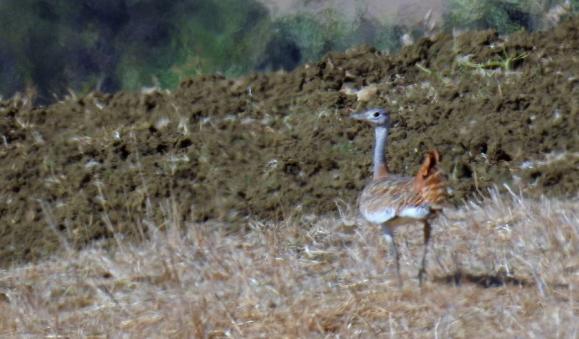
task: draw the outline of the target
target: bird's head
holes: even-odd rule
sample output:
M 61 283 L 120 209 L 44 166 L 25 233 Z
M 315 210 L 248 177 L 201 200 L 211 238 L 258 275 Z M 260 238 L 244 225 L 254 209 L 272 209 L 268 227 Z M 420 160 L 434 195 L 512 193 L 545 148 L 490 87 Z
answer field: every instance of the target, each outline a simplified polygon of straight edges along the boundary
M 357 120 L 361 120 L 366 121 L 376 126 L 385 127 L 389 127 L 390 118 L 389 111 L 384 108 L 372 108 L 365 111 L 360 112 L 352 114 L 350 118 Z

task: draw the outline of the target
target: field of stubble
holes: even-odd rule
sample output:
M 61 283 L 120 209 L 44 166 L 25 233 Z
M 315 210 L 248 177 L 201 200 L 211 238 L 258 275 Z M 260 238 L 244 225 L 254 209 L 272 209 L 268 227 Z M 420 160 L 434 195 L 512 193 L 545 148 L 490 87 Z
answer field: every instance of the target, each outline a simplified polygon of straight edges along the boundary
M 579 330 L 579 200 L 526 200 L 516 196 L 491 193 L 489 198 L 449 210 L 434 223 L 434 234 L 429 259 L 428 281 L 421 290 L 417 285 L 416 276 L 421 249 L 421 225 L 400 228 L 398 233 L 404 288 L 397 287 L 392 261 L 376 227 L 363 224 L 348 205 L 337 206 L 336 214 L 324 217 L 307 216 L 278 223 L 248 222 L 252 230 L 245 234 L 228 234 L 206 224 L 175 225 L 177 209 L 167 201 L 164 232 L 157 231 L 157 225 L 149 225 L 152 239 L 138 246 L 127 245 L 118 237 L 118 248 L 111 252 L 94 248 L 2 271 L 0 283 L 0 333 L 9 336 L 21 335 L 75 337 L 83 336 L 182 337 L 436 337 L 498 337 L 575 338 Z

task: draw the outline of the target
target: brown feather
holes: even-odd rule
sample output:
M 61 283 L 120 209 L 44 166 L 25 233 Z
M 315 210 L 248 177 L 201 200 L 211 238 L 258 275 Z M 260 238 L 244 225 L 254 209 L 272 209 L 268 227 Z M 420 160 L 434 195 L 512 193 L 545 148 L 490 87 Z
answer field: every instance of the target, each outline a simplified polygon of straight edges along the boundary
M 377 211 L 385 209 L 392 208 L 397 212 L 407 207 L 427 205 L 437 205 L 445 201 L 446 182 L 443 174 L 437 167 L 440 157 L 438 151 L 432 151 L 427 154 L 423 163 L 415 177 L 409 177 L 394 175 L 391 174 L 374 180 L 367 185 L 361 194 L 359 202 L 361 209 L 372 211 Z

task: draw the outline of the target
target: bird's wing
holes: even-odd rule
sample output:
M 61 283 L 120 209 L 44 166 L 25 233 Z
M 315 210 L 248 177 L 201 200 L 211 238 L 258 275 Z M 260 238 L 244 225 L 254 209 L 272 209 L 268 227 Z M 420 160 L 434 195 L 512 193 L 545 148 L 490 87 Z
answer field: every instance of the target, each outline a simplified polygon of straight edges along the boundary
M 413 178 L 409 177 L 393 176 L 389 176 L 380 180 L 376 180 L 367 185 L 360 197 L 360 210 L 363 216 L 369 221 L 373 223 L 383 223 L 391 220 L 399 216 L 401 211 L 406 211 L 409 218 L 413 214 L 424 212 L 422 208 L 412 211 L 407 208 L 412 207 L 421 207 L 412 184 Z M 412 203 L 415 200 L 418 204 Z
M 431 151 L 427 155 L 416 177 L 409 177 L 390 175 L 373 181 L 366 186 L 360 197 L 360 211 L 368 221 L 375 223 L 384 223 L 396 218 L 424 219 L 434 210 L 440 208 L 440 204 L 445 200 L 446 181 L 443 173 L 437 167 L 440 157 L 437 151 Z

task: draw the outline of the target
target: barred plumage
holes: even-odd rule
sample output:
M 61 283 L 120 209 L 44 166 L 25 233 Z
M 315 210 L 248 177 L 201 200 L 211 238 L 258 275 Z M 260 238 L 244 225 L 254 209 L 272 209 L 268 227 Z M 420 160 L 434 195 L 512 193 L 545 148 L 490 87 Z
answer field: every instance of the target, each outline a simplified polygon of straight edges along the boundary
M 395 175 L 388 175 L 370 182 L 364 189 L 360 197 L 359 204 L 362 215 L 370 221 L 377 223 L 382 223 L 399 216 L 406 209 L 410 207 L 418 208 L 439 209 L 439 205 L 445 200 L 445 183 L 443 174 L 438 170 L 432 173 L 426 173 L 426 178 L 420 173 L 414 177 L 407 177 Z M 391 218 L 386 218 L 378 219 L 372 216 L 384 211 L 390 211 Z M 432 151 L 427 156 L 438 158 L 436 151 Z
M 371 223 L 381 224 L 386 240 L 391 243 L 395 258 L 399 285 L 403 285 L 400 275 L 399 256 L 394 237 L 394 227 L 415 220 L 422 221 L 424 225 L 424 249 L 421 268 L 418 277 L 421 286 L 423 281 L 423 276 L 426 272 L 426 258 L 431 229 L 429 220 L 441 209 L 441 205 L 445 200 L 446 185 L 444 175 L 437 167 L 441 157 L 436 150 L 430 151 L 426 156 L 416 176 L 410 177 L 395 175 L 388 173 L 385 155 L 389 124 L 389 113 L 383 109 L 371 109 L 364 112 L 351 115 L 355 119 L 367 121 L 375 125 L 376 137 L 374 149 L 374 174 L 373 179 L 363 190 L 359 199 L 359 206 L 362 216 Z

